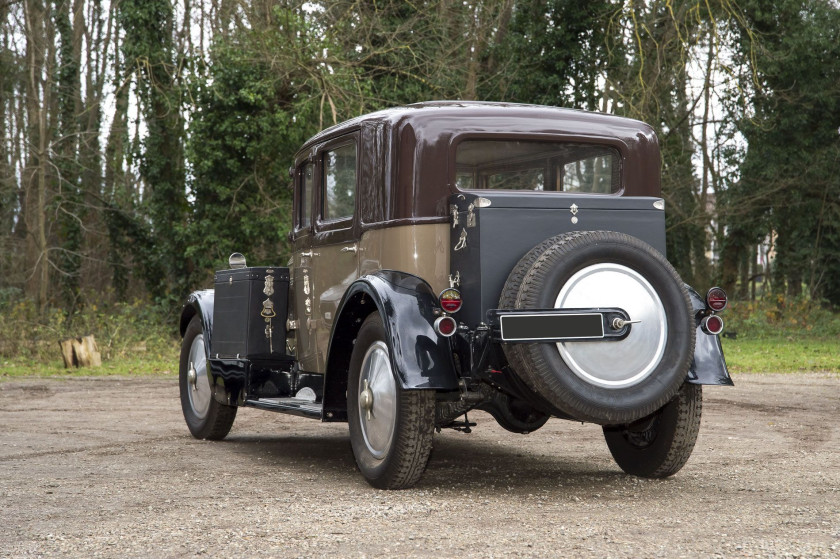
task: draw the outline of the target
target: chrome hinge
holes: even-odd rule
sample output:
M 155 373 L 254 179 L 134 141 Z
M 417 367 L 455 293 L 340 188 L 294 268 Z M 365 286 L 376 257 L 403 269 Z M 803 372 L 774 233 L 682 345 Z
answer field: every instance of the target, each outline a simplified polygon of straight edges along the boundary
M 475 204 L 471 203 L 468 207 L 467 212 L 467 216 L 466 227 L 470 228 L 475 227 L 476 223 L 475 212 L 474 214 Z

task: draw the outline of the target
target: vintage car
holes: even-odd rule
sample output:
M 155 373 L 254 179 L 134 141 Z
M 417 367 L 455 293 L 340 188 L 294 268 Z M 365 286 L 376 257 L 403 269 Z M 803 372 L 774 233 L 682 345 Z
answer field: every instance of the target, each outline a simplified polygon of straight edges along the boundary
M 665 257 L 665 206 L 660 194 L 660 155 L 656 135 L 647 124 L 626 118 L 550 107 L 476 102 L 430 102 L 370 113 L 324 130 L 302 145 L 291 169 L 294 187 L 293 254 L 288 266 L 248 267 L 242 254 L 232 254 L 228 269 L 215 273 L 215 289 L 192 293 L 181 315 L 180 395 L 186 423 L 194 437 L 219 440 L 229 433 L 239 405 L 348 424 L 351 447 L 362 476 L 376 488 L 404 488 L 415 484 L 427 466 L 435 430 L 450 428 L 470 433 L 469 410 L 487 411 L 503 428 L 516 433 L 535 432 L 551 417 L 600 424 L 614 460 L 628 474 L 661 478 L 678 472 L 692 453 L 701 420 L 701 385 L 732 385 L 719 340 L 727 294 L 715 287 L 702 296 L 683 282 Z

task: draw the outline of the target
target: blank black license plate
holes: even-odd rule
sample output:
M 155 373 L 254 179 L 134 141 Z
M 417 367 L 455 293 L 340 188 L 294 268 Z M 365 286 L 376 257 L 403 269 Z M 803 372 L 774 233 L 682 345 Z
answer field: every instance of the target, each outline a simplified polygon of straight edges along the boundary
M 561 341 L 577 339 L 604 338 L 603 316 L 599 313 L 571 314 L 528 314 L 500 315 L 501 337 L 503 341 Z

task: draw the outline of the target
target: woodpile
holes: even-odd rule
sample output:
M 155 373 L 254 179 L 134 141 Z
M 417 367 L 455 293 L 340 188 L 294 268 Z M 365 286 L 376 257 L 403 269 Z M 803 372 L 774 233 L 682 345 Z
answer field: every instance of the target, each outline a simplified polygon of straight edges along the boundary
M 92 366 L 96 367 L 101 365 L 101 356 L 93 335 L 83 337 L 66 339 L 59 342 L 64 363 L 66 368 L 75 367 L 87 367 Z

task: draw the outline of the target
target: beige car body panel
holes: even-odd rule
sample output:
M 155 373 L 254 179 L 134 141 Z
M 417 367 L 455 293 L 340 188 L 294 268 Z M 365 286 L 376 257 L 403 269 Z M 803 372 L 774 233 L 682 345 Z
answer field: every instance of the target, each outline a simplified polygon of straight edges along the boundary
M 449 285 L 449 223 L 409 225 L 365 231 L 359 243 L 351 242 L 323 245 L 294 254 L 292 275 L 295 285 L 296 348 L 301 369 L 313 373 L 324 373 L 330 336 L 342 297 L 351 284 L 363 275 L 386 269 L 403 271 L 424 278 L 437 294 Z

